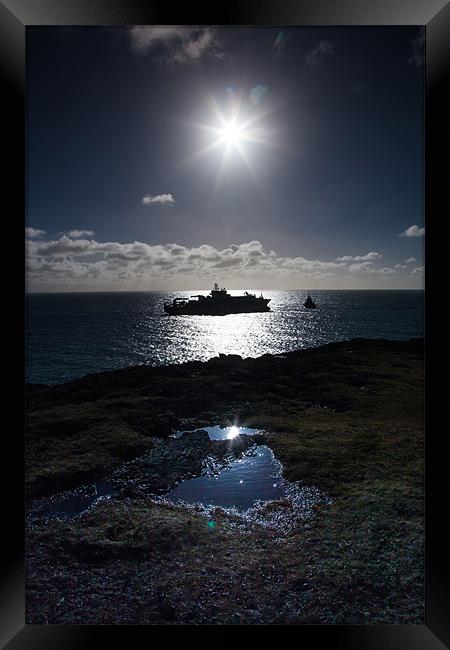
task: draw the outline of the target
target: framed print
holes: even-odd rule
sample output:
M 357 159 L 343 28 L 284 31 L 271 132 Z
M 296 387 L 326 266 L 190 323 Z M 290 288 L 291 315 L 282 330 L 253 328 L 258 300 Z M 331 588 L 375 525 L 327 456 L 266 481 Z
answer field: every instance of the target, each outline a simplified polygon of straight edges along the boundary
M 445 538 L 438 501 L 447 493 L 440 419 L 445 407 L 445 385 L 434 380 L 445 363 L 447 324 L 433 282 L 443 274 L 444 240 L 438 233 L 447 169 L 436 160 L 443 147 L 448 9 L 443 1 L 402 3 L 267 3 L 262 7 L 217 7 L 214 12 L 182 11 L 143 2 L 41 2 L 2 0 L 0 16 L 5 106 L 7 183 L 13 219 L 5 219 L 18 250 L 14 312 L 23 315 L 23 338 L 15 331 L 6 340 L 20 339 L 11 365 L 15 396 L 25 394 L 24 438 L 18 425 L 5 429 L 12 472 L 4 488 L 8 507 L 1 604 L 3 645 L 11 650 L 34 647 L 85 647 L 114 640 L 144 642 L 157 625 L 174 634 L 249 634 L 255 625 L 275 634 L 292 629 L 309 644 L 318 640 L 338 648 L 445 648 L 449 641 Z

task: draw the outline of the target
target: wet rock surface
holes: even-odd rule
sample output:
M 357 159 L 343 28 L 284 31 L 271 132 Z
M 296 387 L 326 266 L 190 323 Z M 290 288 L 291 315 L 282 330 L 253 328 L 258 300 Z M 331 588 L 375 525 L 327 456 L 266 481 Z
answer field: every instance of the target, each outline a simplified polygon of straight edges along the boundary
M 181 437 L 155 441 L 152 450 L 121 467 L 112 474 L 113 479 L 120 482 L 124 482 L 149 494 L 166 492 L 174 485 L 183 479 L 200 475 L 206 466 L 214 467 L 216 471 L 227 463 L 239 457 L 254 445 L 255 441 L 250 436 L 237 436 L 232 440 L 214 441 L 210 439 L 207 431 L 199 430 L 185 433 Z

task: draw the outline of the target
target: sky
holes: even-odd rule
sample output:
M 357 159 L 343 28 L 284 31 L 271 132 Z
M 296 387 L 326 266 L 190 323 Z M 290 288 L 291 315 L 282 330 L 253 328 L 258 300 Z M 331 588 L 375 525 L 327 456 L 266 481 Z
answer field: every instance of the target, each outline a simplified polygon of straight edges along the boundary
M 423 32 L 420 27 L 208 27 L 140 26 L 119 28 L 27 27 L 27 201 L 26 238 L 28 291 L 79 291 L 209 289 L 215 281 L 231 289 L 380 289 L 423 288 L 424 261 L 424 175 L 423 159 L 424 97 Z

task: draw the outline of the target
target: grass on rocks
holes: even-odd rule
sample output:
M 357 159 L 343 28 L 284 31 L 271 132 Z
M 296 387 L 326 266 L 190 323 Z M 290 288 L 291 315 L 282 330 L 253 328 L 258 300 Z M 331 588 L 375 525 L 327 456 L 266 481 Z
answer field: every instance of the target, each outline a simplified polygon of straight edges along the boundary
M 173 429 L 219 423 L 232 423 L 264 429 L 264 440 L 283 464 L 285 478 L 320 488 L 331 500 L 330 505 L 318 507 L 313 517 L 297 525 L 285 537 L 270 529 L 240 524 L 217 508 L 212 527 L 202 513 L 137 497 L 106 501 L 75 519 L 29 523 L 27 538 L 27 622 L 32 623 L 396 623 L 423 623 L 423 341 L 399 342 L 355 340 L 283 355 L 244 360 L 227 357 L 163 368 L 134 368 L 96 375 L 55 387 L 30 387 L 28 417 L 28 494 L 33 497 L 104 476 L 116 465 L 151 448 L 156 438 L 163 441 Z

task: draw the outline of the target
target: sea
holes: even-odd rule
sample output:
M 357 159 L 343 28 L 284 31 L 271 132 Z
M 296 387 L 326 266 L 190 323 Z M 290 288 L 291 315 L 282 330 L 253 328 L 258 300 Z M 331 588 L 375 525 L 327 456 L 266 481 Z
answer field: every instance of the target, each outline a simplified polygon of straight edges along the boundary
M 376 338 L 403 340 L 424 336 L 424 292 L 420 290 L 313 291 L 312 295 L 317 305 L 316 309 L 304 309 L 303 303 L 307 295 L 305 291 L 262 291 L 263 296 L 270 299 L 271 312 L 220 316 L 170 316 L 163 312 L 164 301 L 179 296 L 188 297 L 201 291 L 175 292 L 129 292 L 28 294 L 26 298 L 26 380 L 32 383 L 51 384 L 65 382 L 88 374 L 142 364 L 155 365 L 177 364 L 192 360 L 204 361 L 221 354 L 238 354 L 244 357 L 256 357 L 266 353 L 280 354 L 297 349 L 315 347 L 331 342 L 356 338 Z M 242 291 L 229 291 L 233 295 L 240 295 Z

